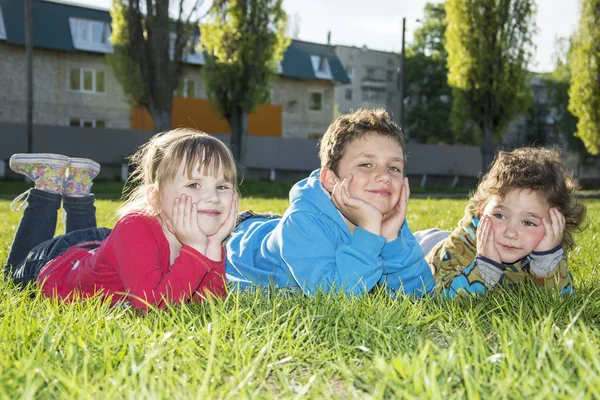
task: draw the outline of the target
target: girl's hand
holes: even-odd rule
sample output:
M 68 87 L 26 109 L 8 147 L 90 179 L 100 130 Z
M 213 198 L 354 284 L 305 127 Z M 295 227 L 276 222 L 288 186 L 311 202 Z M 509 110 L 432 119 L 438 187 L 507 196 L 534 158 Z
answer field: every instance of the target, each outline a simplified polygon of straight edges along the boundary
M 477 230 L 477 252 L 481 255 L 489 259 L 498 263 L 502 263 L 499 252 L 495 246 L 495 239 L 494 232 L 491 225 L 490 216 L 488 215 L 483 215 L 480 220 L 480 223 Z
M 405 219 L 410 193 L 408 178 L 404 177 L 402 185 L 399 200 L 395 207 L 389 212 L 383 216 L 381 231 L 381 236 L 384 236 L 388 242 L 392 241 L 396 239 Z
M 208 237 L 208 243 L 205 256 L 214 261 L 222 261 L 222 250 L 223 242 L 229 235 L 235 226 L 238 218 L 238 194 L 234 192 L 228 216 L 214 235 Z
M 540 242 L 534 250 L 536 252 L 542 252 L 554 249 L 557 246 L 562 243 L 566 222 L 564 215 L 556 208 L 550 208 L 549 212 L 550 218 L 550 222 L 543 217 L 542 222 L 545 229 L 545 234 Z
M 236 224 L 238 216 L 238 194 L 234 192 L 229 213 L 227 217 L 214 235 L 208 237 L 208 242 L 209 246 L 216 244 L 221 247 L 223 242 L 229 235 L 232 231 Z
M 351 223 L 377 235 L 381 235 L 381 227 L 382 215 L 375 207 L 360 199 L 351 196 L 348 189 L 349 185 L 353 178 L 351 174 L 342 181 L 335 184 L 331 197 L 334 204 L 346 219 L 348 219 Z
M 191 197 L 182 194 L 180 197 L 175 198 L 172 209 L 171 218 L 165 218 L 165 223 L 167 228 L 177 239 L 183 245 L 188 245 L 204 255 L 208 244 L 208 239 L 206 235 L 199 225 L 198 220 L 198 215 L 197 204 L 192 202 Z

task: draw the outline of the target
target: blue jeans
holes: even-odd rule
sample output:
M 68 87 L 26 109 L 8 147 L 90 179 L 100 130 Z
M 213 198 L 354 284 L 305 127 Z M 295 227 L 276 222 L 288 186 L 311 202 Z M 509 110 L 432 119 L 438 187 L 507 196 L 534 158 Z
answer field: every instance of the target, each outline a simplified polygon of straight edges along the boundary
M 96 221 L 94 201 L 95 197 L 91 195 L 76 197 L 58 194 L 31 188 L 27 200 L 28 204 L 19 223 L 4 270 L 5 277 L 10 277 L 16 284 L 25 284 L 36 280 L 42 267 L 48 262 L 59 256 L 75 245 L 86 242 L 100 242 L 109 236 L 110 229 L 102 228 L 96 228 Z M 66 234 L 53 238 L 57 223 L 57 212 L 62 201 L 66 216 Z

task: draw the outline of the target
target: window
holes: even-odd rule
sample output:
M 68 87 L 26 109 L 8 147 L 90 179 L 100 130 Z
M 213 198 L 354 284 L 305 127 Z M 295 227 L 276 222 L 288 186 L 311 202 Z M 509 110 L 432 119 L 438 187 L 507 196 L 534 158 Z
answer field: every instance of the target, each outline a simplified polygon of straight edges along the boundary
M 363 89 L 362 92 L 362 100 L 365 101 L 374 101 L 383 100 L 385 97 L 385 89 Z
M 394 80 L 394 72 L 389 70 L 387 72 L 387 81 L 389 82 L 393 82 Z
M 366 78 L 369 79 L 375 79 L 375 69 L 373 68 L 367 68 Z
M 199 46 L 199 36 L 194 35 L 188 43 L 188 53 L 186 59 L 187 62 L 191 64 L 202 65 L 204 64 L 204 55 L 202 51 Z
M 0 6 L 0 39 L 7 39 L 3 16 L 2 9 Z
M 355 70 L 353 66 L 347 66 L 346 69 L 347 74 L 350 80 L 353 80 L 354 78 L 354 76 Z
M 94 119 L 82 118 L 72 117 L 69 121 L 69 126 L 74 127 L 100 128 L 105 128 L 106 124 L 104 120 L 98 120 Z
M 314 111 L 321 111 L 323 107 L 323 93 L 319 92 L 310 92 L 309 94 L 309 98 L 308 109 Z
M 187 79 L 183 79 L 179 86 L 178 87 L 175 91 L 174 95 L 177 97 L 191 98 L 195 98 L 195 81 L 193 80 Z
M 311 61 L 316 78 L 327 79 L 332 79 L 331 68 L 330 70 L 329 60 L 324 56 L 311 55 Z
M 105 82 L 105 73 L 104 71 L 88 68 L 76 67 L 72 67 L 69 69 L 68 90 L 87 93 L 106 93 Z
M 69 20 L 71 35 L 74 47 L 79 50 L 85 50 L 105 53 L 112 52 L 112 45 L 109 39 L 111 32 L 110 24 L 104 21 L 100 21 L 71 17 Z
M 352 89 L 345 89 L 345 99 L 348 100 L 352 100 Z

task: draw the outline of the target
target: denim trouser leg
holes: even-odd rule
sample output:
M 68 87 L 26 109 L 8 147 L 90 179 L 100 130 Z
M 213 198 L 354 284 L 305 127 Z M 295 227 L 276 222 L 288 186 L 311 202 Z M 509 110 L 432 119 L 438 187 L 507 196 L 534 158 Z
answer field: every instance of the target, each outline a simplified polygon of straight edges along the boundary
M 77 230 L 95 227 L 97 226 L 96 217 L 96 209 L 94 205 L 95 199 L 94 194 L 83 196 L 63 196 L 63 208 L 66 214 L 65 229 L 67 233 Z
M 57 222 L 57 212 L 60 207 L 61 199 L 61 195 L 36 189 L 30 189 L 27 200 L 28 204 L 24 211 L 15 235 L 7 260 L 4 270 L 5 276 L 8 276 L 11 268 L 19 265 L 33 248 L 41 243 L 50 239 L 54 236 Z
M 37 279 L 40 271 L 45 264 L 61 255 L 74 246 L 89 243 L 91 248 L 99 247 L 97 246 L 110 235 L 111 228 L 90 228 L 73 231 L 44 242 L 39 245 L 32 250 L 24 261 L 14 269 L 12 276 L 13 281 L 17 284 L 26 284 Z

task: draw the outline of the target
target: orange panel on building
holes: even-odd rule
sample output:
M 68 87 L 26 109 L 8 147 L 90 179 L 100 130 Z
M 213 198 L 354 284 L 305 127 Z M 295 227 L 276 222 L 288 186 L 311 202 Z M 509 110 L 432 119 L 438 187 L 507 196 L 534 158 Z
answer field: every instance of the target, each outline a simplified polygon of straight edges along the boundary
M 177 97 L 173 99 L 172 122 L 172 128 L 185 127 L 189 127 L 210 133 L 217 134 L 226 134 L 230 133 L 229 124 L 225 119 L 219 117 L 217 113 L 212 107 L 209 101 L 205 99 L 190 99 Z M 277 105 L 258 105 L 255 112 L 250 114 L 248 119 L 249 129 L 249 134 L 255 136 L 265 136 L 280 137 L 282 134 L 282 107 Z M 151 116 L 145 108 L 132 108 L 131 115 L 131 128 L 136 129 L 153 130 L 153 122 Z

